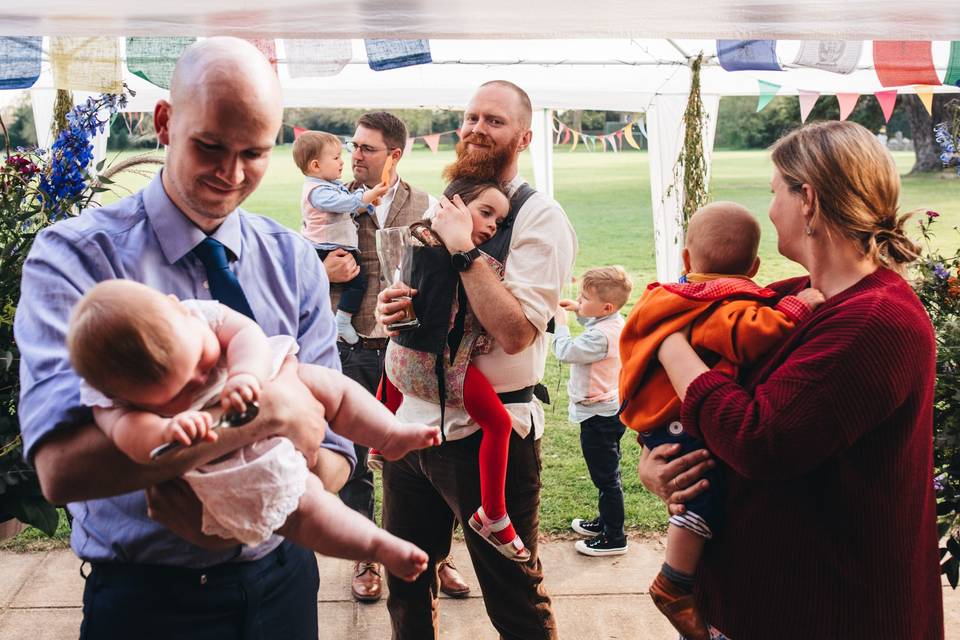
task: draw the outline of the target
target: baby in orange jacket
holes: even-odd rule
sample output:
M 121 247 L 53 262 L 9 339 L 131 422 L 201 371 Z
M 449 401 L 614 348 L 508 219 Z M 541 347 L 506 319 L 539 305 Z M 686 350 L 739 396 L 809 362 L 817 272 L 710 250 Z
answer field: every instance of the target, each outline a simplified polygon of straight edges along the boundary
M 656 356 L 664 338 L 690 326 L 690 342 L 714 368 L 736 376 L 737 366 L 754 361 L 779 343 L 825 299 L 815 288 L 776 300 L 775 291 L 760 287 L 751 280 L 759 268 L 760 225 L 747 209 L 733 202 L 714 202 L 699 209 L 690 219 L 683 253 L 686 281 L 675 284 L 651 283 L 629 315 L 620 338 L 621 371 L 619 385 L 622 408 L 621 421 L 637 432 L 643 445 L 649 449 L 668 443 L 680 443 L 679 455 L 705 447 L 704 443 L 686 433 L 680 421 L 680 401 Z M 722 475 L 716 468 L 707 475 L 711 488 L 687 504 L 685 513 L 670 517 L 665 562 L 649 591 L 656 605 L 688 640 L 709 640 L 709 630 L 696 608 L 693 595 L 694 577 L 705 543 L 722 523 Z

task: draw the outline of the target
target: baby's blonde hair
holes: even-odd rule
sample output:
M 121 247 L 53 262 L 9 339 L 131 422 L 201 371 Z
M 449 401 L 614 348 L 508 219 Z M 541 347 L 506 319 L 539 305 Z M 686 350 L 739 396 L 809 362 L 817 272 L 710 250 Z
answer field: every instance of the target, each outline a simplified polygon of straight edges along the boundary
M 620 309 L 627 301 L 632 290 L 632 281 L 626 271 L 619 265 L 589 269 L 583 274 L 581 287 L 585 290 L 590 290 L 603 302 L 612 304 L 616 309 Z
M 295 138 L 293 146 L 293 157 L 296 164 L 302 173 L 306 173 L 310 161 L 319 157 L 322 153 L 324 149 L 333 145 L 342 146 L 342 142 L 338 136 L 327 132 L 317 131 L 305 131 Z
M 125 389 L 156 384 L 166 379 L 173 369 L 169 357 L 174 347 L 173 332 L 162 305 L 163 295 L 144 285 L 126 280 L 110 280 L 97 284 L 82 297 L 72 311 L 67 336 L 67 344 L 71 365 L 91 386 L 111 397 L 120 397 Z
M 743 206 L 735 202 L 719 201 L 701 207 L 691 216 L 686 235 L 686 247 L 691 256 L 691 261 L 697 261 L 697 270 L 707 273 L 747 275 L 752 269 L 756 260 L 760 238 L 760 226 L 755 217 Z

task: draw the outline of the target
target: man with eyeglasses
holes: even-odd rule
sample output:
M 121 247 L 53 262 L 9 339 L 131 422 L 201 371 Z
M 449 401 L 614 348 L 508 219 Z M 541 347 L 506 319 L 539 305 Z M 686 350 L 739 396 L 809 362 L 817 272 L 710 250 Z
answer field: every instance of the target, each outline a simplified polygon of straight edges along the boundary
M 381 228 L 404 226 L 421 219 L 425 211 L 436 204 L 436 199 L 399 178 L 396 167 L 403 154 L 407 138 L 407 127 L 398 117 L 386 112 L 371 112 L 360 117 L 354 135 L 345 147 L 350 152 L 354 180 L 349 189 L 371 188 L 380 182 L 387 158 L 392 158 L 389 189 L 376 206 L 374 215 L 362 214 L 357 218 L 361 263 L 368 280 L 359 311 L 353 315 L 353 325 L 361 339 L 352 345 L 341 340 L 337 343 L 344 373 L 375 394 L 381 375 L 387 338 L 373 317 L 377 295 L 381 288 L 380 268 L 375 245 L 375 231 Z M 339 494 L 344 503 L 370 519 L 374 520 L 374 489 L 373 474 L 367 467 L 367 447 L 356 446 L 358 463 L 352 476 Z M 352 254 L 342 250 L 330 252 L 324 263 L 331 285 L 331 303 L 336 308 L 344 285 L 357 274 L 359 268 Z M 357 562 L 351 586 L 352 597 L 361 602 L 377 602 L 382 596 L 381 566 L 372 562 Z M 470 589 L 450 562 L 446 561 L 441 575 L 443 590 L 454 597 L 464 597 Z

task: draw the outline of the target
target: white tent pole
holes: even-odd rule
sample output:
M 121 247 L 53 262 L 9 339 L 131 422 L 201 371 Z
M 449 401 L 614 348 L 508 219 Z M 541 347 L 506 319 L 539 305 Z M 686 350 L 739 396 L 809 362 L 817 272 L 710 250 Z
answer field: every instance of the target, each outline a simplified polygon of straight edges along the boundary
M 51 138 L 51 132 L 56 94 L 56 89 L 34 89 L 30 91 L 30 98 L 35 124 L 37 143 L 38 148 L 49 149 L 50 145 L 53 141 Z
M 647 125 L 654 234 L 656 254 L 657 277 L 660 282 L 672 282 L 678 279 L 682 270 L 683 229 L 682 224 L 683 189 L 681 184 L 674 188 L 674 169 L 683 141 L 684 132 L 683 117 L 688 97 L 680 95 L 657 95 L 647 113 Z M 706 122 L 703 130 L 704 140 L 704 157 L 707 170 L 706 180 L 709 184 L 712 165 L 712 154 L 720 96 L 708 95 L 702 97 Z
M 553 141 L 552 110 L 548 109 L 534 110 L 532 125 L 532 140 L 529 148 L 533 167 L 535 187 L 539 191 L 553 197 L 554 190 L 553 183 Z
M 681 218 L 682 212 L 682 184 L 680 190 L 671 188 L 675 163 L 682 145 L 683 133 L 683 118 L 687 97 L 682 95 L 656 95 L 646 113 L 646 126 L 648 141 L 654 238 L 657 272 L 657 279 L 661 282 L 675 282 L 680 275 L 683 238 Z

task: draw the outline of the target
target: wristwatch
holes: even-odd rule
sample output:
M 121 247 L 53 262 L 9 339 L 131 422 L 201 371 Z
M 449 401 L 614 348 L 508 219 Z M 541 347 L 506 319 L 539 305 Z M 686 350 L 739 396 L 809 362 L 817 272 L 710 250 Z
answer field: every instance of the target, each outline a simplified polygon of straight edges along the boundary
M 480 250 L 475 247 L 467 252 L 455 252 L 451 254 L 451 264 L 454 269 L 459 272 L 463 272 L 469 269 L 471 265 L 476 259 L 480 257 Z

